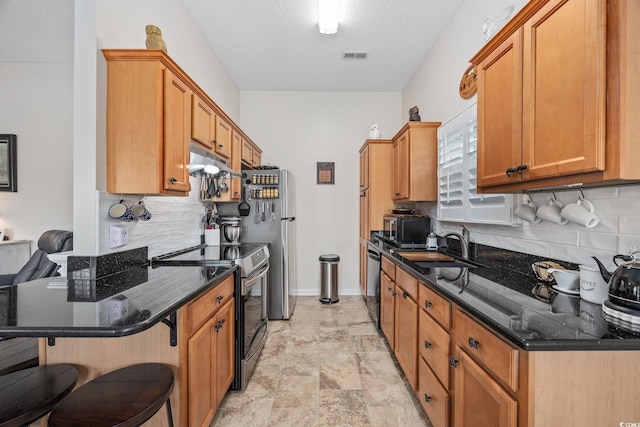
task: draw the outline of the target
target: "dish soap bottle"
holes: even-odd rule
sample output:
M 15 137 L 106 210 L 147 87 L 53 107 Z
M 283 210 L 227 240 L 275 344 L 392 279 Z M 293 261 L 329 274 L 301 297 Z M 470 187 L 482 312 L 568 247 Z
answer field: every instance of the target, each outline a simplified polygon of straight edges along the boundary
M 427 236 L 426 249 L 429 250 L 436 250 L 438 249 L 437 236 L 432 232 Z

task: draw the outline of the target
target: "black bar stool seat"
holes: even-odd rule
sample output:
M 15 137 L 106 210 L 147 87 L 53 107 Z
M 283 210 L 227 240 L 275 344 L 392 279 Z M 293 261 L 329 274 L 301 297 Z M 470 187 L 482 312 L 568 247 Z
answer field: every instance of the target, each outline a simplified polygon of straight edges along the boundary
M 59 402 L 50 414 L 48 421 L 50 427 L 63 427 L 85 426 L 100 427 L 105 426 L 132 427 L 141 425 L 153 416 L 162 406 L 166 404 L 169 426 L 173 426 L 169 396 L 173 390 L 174 376 L 171 368 L 162 364 L 150 363 L 148 364 L 137 364 L 104 374 L 79 387 Z
M 78 376 L 78 370 L 71 365 L 59 364 L 57 365 L 47 365 L 20 370 L 0 376 L 0 427 L 9 427 L 27 425 L 46 415 L 60 400 L 72 391 L 76 384 Z

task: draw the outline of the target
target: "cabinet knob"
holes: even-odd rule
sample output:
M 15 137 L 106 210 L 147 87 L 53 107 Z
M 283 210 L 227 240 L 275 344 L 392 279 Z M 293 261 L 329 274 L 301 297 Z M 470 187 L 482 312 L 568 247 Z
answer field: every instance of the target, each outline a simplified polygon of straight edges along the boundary
M 169 183 L 172 185 L 176 184 L 179 181 L 176 178 L 172 177 L 170 178 L 169 179 Z
M 433 345 L 429 342 L 425 340 L 424 343 L 424 345 L 426 349 L 430 349 L 432 346 Z
M 426 300 L 424 302 L 425 308 L 427 308 L 427 309 L 431 307 L 432 305 L 432 303 L 430 301 Z
M 223 148 L 223 144 L 218 144 L 218 148 L 222 149 Z
M 468 340 L 469 347 L 475 349 L 479 349 L 479 341 L 478 341 L 471 337 L 469 337 Z
M 515 168 L 509 167 L 511 168 L 506 169 L 506 176 L 509 177 L 514 173 L 516 172 L 516 168 Z
M 392 296 L 395 297 L 396 295 L 396 291 L 392 291 Z
M 388 292 L 391 292 L 392 290 L 392 288 L 390 287 L 388 287 Z
M 224 298 L 224 296 L 220 295 L 221 296 L 217 296 L 216 299 L 217 303 L 220 304 Z
M 524 164 L 523 165 L 519 165 L 517 166 L 515 171 L 519 174 L 521 175 L 523 171 L 528 169 L 528 165 Z
M 449 363 L 451 367 L 457 368 L 459 364 L 459 361 L 453 358 L 454 357 L 449 357 Z
M 424 395 L 424 399 L 426 403 L 430 403 L 432 398 L 430 397 L 432 396 L 430 396 L 425 393 Z
M 216 325 L 215 328 L 216 334 L 221 329 L 225 322 L 225 319 L 221 319 Z
M 402 296 L 405 300 L 407 298 L 408 294 L 406 292 L 402 292 Z

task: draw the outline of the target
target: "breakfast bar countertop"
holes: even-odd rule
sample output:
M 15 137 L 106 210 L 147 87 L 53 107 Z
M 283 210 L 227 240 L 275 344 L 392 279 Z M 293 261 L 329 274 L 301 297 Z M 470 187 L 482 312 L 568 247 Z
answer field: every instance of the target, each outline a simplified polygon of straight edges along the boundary
M 627 325 L 622 325 L 604 314 L 601 305 L 588 302 L 575 295 L 553 291 L 549 292 L 550 298 L 544 298 L 542 294 L 550 289 L 540 283 L 531 269 L 532 261 L 540 261 L 544 258 L 477 244 L 473 244 L 469 262 L 475 266 L 469 268 L 449 267 L 426 268 L 400 254 L 407 251 L 398 249 L 375 238 L 371 243 L 387 257 L 417 279 L 484 323 L 505 339 L 526 350 L 535 351 L 640 350 L 640 328 L 636 330 Z M 460 254 L 454 250 L 439 251 L 460 259 Z M 578 268 L 574 265 L 565 263 L 568 268 Z M 536 294 L 542 288 L 543 292 Z
M 125 271 L 103 284 L 106 294 L 96 294 L 95 281 L 68 281 L 64 278 L 54 277 L 36 280 L 4 288 L 9 297 L 0 302 L 0 310 L 7 313 L 7 320 L 0 323 L 0 337 L 119 337 L 139 333 L 162 321 L 166 319 L 184 305 L 233 274 L 238 267 L 220 267 L 215 271 L 202 267 L 158 267 L 139 266 Z M 127 308 L 124 314 L 121 309 L 124 304 Z

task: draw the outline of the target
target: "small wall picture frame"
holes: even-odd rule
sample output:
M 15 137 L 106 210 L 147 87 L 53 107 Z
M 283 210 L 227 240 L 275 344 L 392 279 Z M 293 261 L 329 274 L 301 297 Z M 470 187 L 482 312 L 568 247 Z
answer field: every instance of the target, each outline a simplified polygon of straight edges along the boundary
M 0 191 L 13 192 L 17 192 L 17 137 L 13 134 L 0 134 Z
M 335 162 L 317 162 L 317 185 L 324 184 L 335 184 Z

